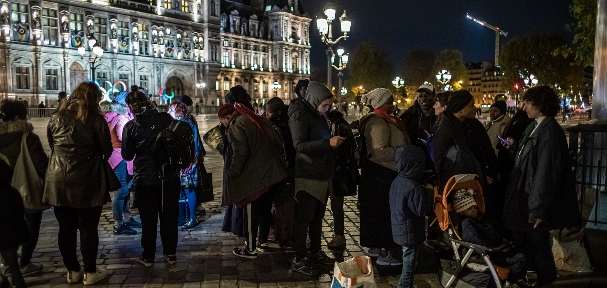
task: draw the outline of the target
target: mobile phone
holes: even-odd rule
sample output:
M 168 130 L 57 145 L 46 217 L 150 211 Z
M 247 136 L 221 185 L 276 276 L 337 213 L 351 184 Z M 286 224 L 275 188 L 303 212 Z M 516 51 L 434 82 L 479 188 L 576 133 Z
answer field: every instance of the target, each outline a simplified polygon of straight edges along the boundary
M 507 144 L 509 144 L 506 139 L 505 139 L 502 137 L 498 135 L 497 134 L 497 138 L 501 141 Z
M 424 144 L 427 144 L 427 141 L 421 138 L 417 138 Z

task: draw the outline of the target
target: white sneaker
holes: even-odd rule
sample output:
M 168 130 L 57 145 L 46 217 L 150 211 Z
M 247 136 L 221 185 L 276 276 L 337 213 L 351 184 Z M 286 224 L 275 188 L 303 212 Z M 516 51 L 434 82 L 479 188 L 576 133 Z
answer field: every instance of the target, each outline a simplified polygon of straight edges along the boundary
M 77 283 L 81 281 L 83 277 L 84 272 L 83 274 L 82 266 L 79 271 L 70 271 L 68 270 L 67 276 L 67 280 L 68 284 L 70 284 Z
M 107 273 L 105 270 L 97 268 L 97 271 L 93 273 L 84 273 L 84 277 L 83 284 L 86 285 L 91 285 L 107 277 Z

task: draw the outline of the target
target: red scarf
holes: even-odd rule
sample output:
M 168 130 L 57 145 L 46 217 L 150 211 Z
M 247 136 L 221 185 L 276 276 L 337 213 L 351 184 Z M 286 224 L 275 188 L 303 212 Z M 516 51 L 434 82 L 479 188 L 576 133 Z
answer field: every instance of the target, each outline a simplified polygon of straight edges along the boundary
M 381 109 L 374 109 L 374 113 L 381 116 L 393 124 L 402 132 L 406 139 L 408 139 L 409 138 L 407 133 L 406 130 L 404 122 L 399 118 L 389 115 L 385 110 Z
M 255 114 L 252 110 L 240 103 L 236 103 L 235 102 L 234 107 L 238 113 L 244 116 L 254 123 L 254 124 L 260 132 L 260 133 L 265 135 L 267 133 L 265 129 L 262 127 L 262 123 L 263 119 L 262 117 Z

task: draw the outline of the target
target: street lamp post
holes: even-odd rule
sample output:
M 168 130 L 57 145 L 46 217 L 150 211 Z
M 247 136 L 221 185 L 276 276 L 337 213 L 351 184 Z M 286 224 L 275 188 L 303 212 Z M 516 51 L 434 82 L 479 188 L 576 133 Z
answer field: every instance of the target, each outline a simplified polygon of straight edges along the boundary
M 398 92 L 399 88 L 400 88 L 404 86 L 404 80 L 397 76 L 392 82 L 393 85 L 396 89 L 397 95 L 398 97 Z M 400 106 L 401 100 L 400 102 L 400 98 L 397 102 L 398 103 L 397 106 Z
M 450 81 L 452 77 L 452 76 L 449 71 L 448 71 L 444 69 L 440 71 L 439 71 L 436 76 L 437 81 L 443 85 L 443 90 L 447 91 L 449 87 L 447 85 Z
M 202 82 L 203 83 L 197 83 L 196 86 L 198 89 L 202 89 L 202 92 L 201 99 L 204 99 L 204 90 L 206 86 L 206 83 Z M 206 105 L 206 101 L 205 101 L 202 103 Z
M 343 75 L 342 71 L 345 69 L 349 60 L 349 55 L 346 53 L 344 53 L 344 49 L 339 48 L 341 49 L 337 49 L 337 53 L 339 58 L 339 66 L 333 65 L 331 66 L 334 68 L 338 71 L 338 90 L 337 88 L 338 94 L 338 108 L 341 107 L 341 103 L 342 97 L 341 91 L 343 83 L 342 81 Z M 331 62 L 332 64 L 334 61 L 334 57 L 332 57 Z
M 530 74 L 530 76 L 523 79 L 524 84 L 527 89 L 533 87 L 537 85 L 539 81 L 533 74 Z
M 275 93 L 275 97 L 277 97 L 277 91 L 281 89 L 281 85 L 278 81 L 274 81 L 274 84 L 273 82 L 272 87 Z
M 332 46 L 339 42 L 342 39 L 346 39 L 350 31 L 351 23 L 350 19 L 347 17 L 345 9 L 340 19 L 339 18 L 343 35 L 334 40 L 332 34 L 332 22 L 335 18 L 336 12 L 336 6 L 330 2 L 325 5 L 323 10 L 324 14 L 319 14 L 316 19 L 317 27 L 321 37 L 321 39 L 327 46 L 327 85 L 329 89 L 331 89 L 332 67 L 333 66 L 332 62 L 334 55 Z M 341 102 L 341 96 L 338 92 L 338 102 Z
M 94 65 L 100 60 L 103 55 L 103 49 L 97 42 L 95 38 L 91 36 L 88 40 L 88 46 L 90 50 L 90 55 L 87 60 L 90 64 L 90 68 L 92 76 L 91 78 L 94 83 L 95 80 L 95 70 L 98 65 Z M 85 45 L 81 45 L 78 48 L 78 52 L 81 57 L 81 59 L 85 59 L 84 54 L 85 56 L 86 50 Z

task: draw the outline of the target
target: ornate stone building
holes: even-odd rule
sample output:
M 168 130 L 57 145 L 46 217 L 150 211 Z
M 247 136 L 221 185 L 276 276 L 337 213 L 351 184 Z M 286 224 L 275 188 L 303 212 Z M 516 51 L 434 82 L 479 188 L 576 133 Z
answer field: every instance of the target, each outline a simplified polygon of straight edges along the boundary
M 475 99 L 475 103 L 479 105 L 484 104 L 492 104 L 496 95 L 501 94 L 505 94 L 506 90 L 502 86 L 501 80 L 503 76 L 501 70 L 497 67 L 494 66 L 493 62 L 489 61 L 482 61 L 484 62 L 474 63 L 472 62 L 466 63 L 468 74 L 468 80 L 464 86 L 472 95 Z
M 293 97 L 292 89 L 299 79 L 310 78 L 310 52 L 309 29 L 311 19 L 307 17 L 298 0 L 92 0 L 84 1 L 54 0 L 50 1 L 30 0 L 0 0 L 1 39 L 0 44 L 0 98 L 26 98 L 30 104 L 46 101 L 49 106 L 53 104 L 59 91 L 65 91 L 69 94 L 81 81 L 94 80 L 108 93 L 127 90 L 130 85 L 138 85 L 145 88 L 154 100 L 163 105 L 173 95 L 188 94 L 197 102 L 208 105 L 220 105 L 224 96 L 232 86 L 240 84 L 247 89 L 257 103 L 276 95 L 287 101 Z M 98 45 L 105 53 L 94 63 L 90 63 L 95 57 L 94 49 Z M 78 52 L 84 52 L 83 58 Z

